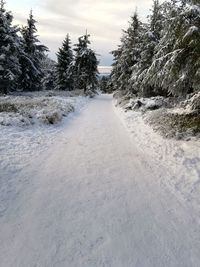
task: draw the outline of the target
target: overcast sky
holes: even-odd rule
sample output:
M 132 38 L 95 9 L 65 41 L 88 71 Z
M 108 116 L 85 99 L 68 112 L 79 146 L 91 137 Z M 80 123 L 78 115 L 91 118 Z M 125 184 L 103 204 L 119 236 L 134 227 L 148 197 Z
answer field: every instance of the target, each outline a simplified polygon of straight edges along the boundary
M 117 47 L 121 34 L 121 29 L 125 29 L 130 16 L 134 13 L 135 8 L 137 7 L 140 18 L 144 20 L 148 13 L 152 5 L 152 0 L 56 0 L 19 0 L 7 0 L 7 8 L 12 11 L 15 18 L 15 22 L 20 25 L 26 24 L 26 20 L 30 10 L 32 7 L 36 20 L 39 22 L 37 26 L 39 31 L 40 39 L 43 43 L 49 47 L 50 51 L 50 57 L 56 59 L 55 53 L 60 46 L 67 33 L 69 33 L 72 39 L 73 43 L 77 41 L 78 36 L 84 34 L 86 28 L 91 35 L 92 47 L 95 49 L 96 53 L 100 55 L 101 65 L 111 65 L 112 61 L 112 56 L 108 53 Z

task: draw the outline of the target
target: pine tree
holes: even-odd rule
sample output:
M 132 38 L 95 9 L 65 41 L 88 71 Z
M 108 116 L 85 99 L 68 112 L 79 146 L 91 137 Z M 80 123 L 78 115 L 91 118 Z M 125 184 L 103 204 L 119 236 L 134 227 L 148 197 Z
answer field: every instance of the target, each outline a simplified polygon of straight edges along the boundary
M 108 79 L 110 79 L 106 76 L 102 76 L 99 81 L 99 87 L 101 91 L 105 93 L 106 91 L 107 93 L 107 87 Z
M 161 32 L 163 28 L 162 24 L 164 19 L 163 15 L 161 11 L 161 6 L 159 2 L 159 0 L 153 0 L 153 4 L 152 15 L 150 17 L 150 30 L 158 42 L 161 36 Z
M 200 73 L 199 75 L 200 61 L 200 9 L 190 4 L 183 6 L 180 1 L 176 1 L 176 5 L 173 1 L 164 3 L 166 17 L 164 25 L 163 35 L 155 50 L 155 54 L 152 65 L 150 67 L 145 78 L 144 83 L 151 85 L 156 93 L 163 94 L 184 95 L 195 90 L 199 90 L 199 83 Z
M 148 24 L 141 24 L 135 22 L 137 33 L 133 31 L 134 27 L 129 27 L 129 31 L 125 32 L 118 49 L 113 53 L 114 57 L 114 62 L 112 74 L 112 81 L 114 89 L 118 89 L 131 91 L 139 95 L 147 96 L 158 95 L 171 96 L 185 95 L 196 91 L 200 91 L 200 86 L 199 82 L 200 78 L 200 0 L 169 0 L 164 2 L 160 5 L 158 1 L 154 0 L 153 5 L 153 11 Z M 130 69 L 132 73 L 130 80 Z M 136 57 L 135 51 L 138 53 Z M 141 25 L 140 28 L 136 25 Z
M 37 37 L 37 30 L 35 24 L 37 23 L 35 19 L 33 17 L 32 10 L 27 21 L 27 26 L 23 27 L 21 31 L 22 36 L 21 47 L 22 52 L 20 57 L 20 61 L 22 72 L 22 73 L 19 80 L 21 89 L 29 91 L 33 91 L 41 89 L 41 81 L 44 75 L 42 71 L 42 59 L 43 61 L 45 55 L 44 53 L 49 50 L 45 46 L 40 44 L 40 42 Z
M 113 89 L 111 83 L 111 79 L 110 75 L 105 75 L 107 76 L 102 76 L 99 80 L 99 87 L 102 93 L 112 93 L 113 91 Z
M 93 92 L 94 92 L 98 84 L 98 78 L 97 80 L 98 70 L 98 61 L 95 53 L 92 49 L 88 47 L 90 43 L 89 39 L 90 35 L 87 34 L 87 31 L 86 34 L 78 39 L 79 43 L 75 45 L 75 50 L 74 48 L 75 54 L 75 61 L 74 65 L 75 75 L 75 84 L 77 88 L 85 90 L 84 91 L 84 93 Z
M 185 95 L 188 93 L 200 90 L 199 80 L 200 80 L 200 23 L 200 5 L 199 1 L 192 1 L 192 3 L 183 7 L 185 8 L 178 9 L 178 13 L 175 30 L 176 30 L 176 42 L 173 49 L 175 54 L 174 58 L 171 61 L 171 65 L 168 77 L 173 75 L 173 79 L 169 78 L 165 81 L 168 83 L 168 90 L 174 95 Z M 193 5 L 196 3 L 198 5 Z
M 121 58 L 122 62 L 121 67 L 122 65 L 122 74 L 120 78 L 121 82 L 121 86 L 120 86 L 122 90 L 126 88 L 130 91 L 135 91 L 132 87 L 132 83 L 130 80 L 133 74 L 133 77 L 137 71 L 137 69 L 133 68 L 138 64 L 141 58 L 142 46 L 141 48 L 142 41 L 142 37 L 144 33 L 144 25 L 139 21 L 137 12 L 136 11 L 131 19 L 130 25 L 127 31 L 125 31 L 125 35 L 123 41 L 123 48 Z
M 113 68 L 112 75 L 111 73 L 112 79 L 112 83 L 115 85 L 113 86 L 119 89 L 117 90 L 127 90 L 132 91 L 132 82 L 130 81 L 131 77 L 133 74 L 133 67 L 140 61 L 141 53 L 141 42 L 144 31 L 144 29 L 143 24 L 139 21 L 137 12 L 136 11 L 130 21 L 128 29 L 125 31 L 123 31 L 123 36 L 121 39 L 121 44 L 118 49 L 119 50 L 113 51 L 113 53 L 115 62 Z
M 58 61 L 56 69 L 57 75 L 57 88 L 60 90 L 72 90 L 74 85 L 73 74 L 73 52 L 71 48 L 71 41 L 69 35 L 69 33 L 63 43 L 62 48 L 60 48 L 58 54 L 57 52 L 57 57 Z
M 4 5 L 5 3 L 1 0 L 0 7 L 0 92 L 7 94 L 10 89 L 16 89 L 17 85 L 17 80 L 20 73 L 20 67 L 18 58 L 19 48 L 19 37 L 16 35 L 19 30 L 16 26 L 12 26 L 12 23 L 13 17 L 10 12 L 6 12 Z
M 120 58 L 122 53 L 122 49 L 121 45 L 119 45 L 117 50 L 112 51 L 111 53 L 113 56 L 113 60 L 111 76 L 111 81 L 113 89 L 113 91 L 118 90 L 119 90 L 118 85 L 119 87 L 119 79 L 121 75 L 121 66 L 120 62 L 121 64 Z
M 149 27 L 146 26 L 146 31 L 145 29 L 144 33 L 141 38 L 141 42 L 140 49 L 141 47 L 140 59 L 132 68 L 132 75 L 130 80 L 131 86 L 133 91 L 138 94 L 144 96 L 148 96 L 152 94 L 152 88 L 143 83 L 144 76 L 145 77 L 148 70 L 149 66 L 151 66 L 154 54 L 154 52 L 156 44 L 156 38 L 154 34 L 150 31 Z
M 149 17 L 150 19 L 148 24 L 143 25 L 144 29 L 144 33 L 141 38 L 141 55 L 140 59 L 133 69 L 132 79 L 132 86 L 135 90 L 139 94 L 143 96 L 150 96 L 154 95 L 154 92 L 152 86 L 145 82 L 146 74 L 147 76 L 148 69 L 151 65 L 152 64 L 156 45 L 159 43 L 163 26 L 162 27 L 163 17 L 161 10 L 161 7 L 158 0 L 154 0 L 153 2 L 153 6 L 152 13 Z
M 42 89 L 47 90 L 52 90 L 57 89 L 56 78 L 57 80 L 56 70 L 57 69 L 53 68 L 52 69 L 47 71 L 41 82 L 42 82 Z
M 42 67 L 44 75 L 43 79 L 42 80 L 42 89 L 45 90 L 52 90 L 56 89 L 56 82 L 57 78 L 56 67 L 56 63 L 55 61 L 51 59 L 46 55 L 43 61 L 42 62 Z

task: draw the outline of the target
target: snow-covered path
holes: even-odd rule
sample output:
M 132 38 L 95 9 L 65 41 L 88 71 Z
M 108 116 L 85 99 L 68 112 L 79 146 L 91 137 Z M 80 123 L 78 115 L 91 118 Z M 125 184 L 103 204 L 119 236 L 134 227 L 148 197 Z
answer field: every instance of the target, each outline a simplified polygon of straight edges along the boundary
M 21 184 L 19 194 L 10 202 L 7 210 L 0 218 L 0 267 L 47 267 L 51 266 L 74 267 L 165 267 L 200 267 L 200 228 L 188 209 L 166 188 L 159 181 L 154 172 L 154 168 L 149 167 L 136 147 L 131 141 L 128 133 L 115 113 L 113 108 L 111 96 L 102 95 L 91 101 L 88 106 L 80 115 L 70 119 L 66 128 L 57 138 L 58 142 L 38 158 L 34 158 L 31 167 L 25 169 L 19 173 Z

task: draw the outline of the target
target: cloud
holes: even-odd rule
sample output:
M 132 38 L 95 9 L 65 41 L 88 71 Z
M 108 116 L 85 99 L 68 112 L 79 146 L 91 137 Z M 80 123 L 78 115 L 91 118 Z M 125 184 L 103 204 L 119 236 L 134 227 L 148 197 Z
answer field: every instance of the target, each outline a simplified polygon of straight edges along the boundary
M 17 22 L 21 24 L 27 22 L 24 14 L 28 14 L 29 10 L 27 9 L 29 1 L 30 9 L 32 6 L 36 18 L 39 22 L 38 27 L 41 40 L 47 45 L 48 45 L 51 51 L 51 56 L 55 58 L 55 53 L 62 42 L 66 34 L 70 33 L 73 42 L 76 42 L 77 38 L 84 33 L 86 28 L 91 35 L 92 45 L 95 49 L 97 53 L 101 54 L 101 64 L 104 65 L 111 64 L 112 59 L 109 52 L 116 48 L 120 38 L 122 29 L 127 27 L 128 21 L 137 6 L 139 14 L 142 20 L 145 19 L 152 4 L 152 0 L 100 0 L 61 0 L 57 1 L 53 0 L 45 0 L 41 1 L 37 0 L 28 0 L 24 2 L 24 7 L 22 1 L 19 9 L 16 4 L 12 4 L 14 12 Z

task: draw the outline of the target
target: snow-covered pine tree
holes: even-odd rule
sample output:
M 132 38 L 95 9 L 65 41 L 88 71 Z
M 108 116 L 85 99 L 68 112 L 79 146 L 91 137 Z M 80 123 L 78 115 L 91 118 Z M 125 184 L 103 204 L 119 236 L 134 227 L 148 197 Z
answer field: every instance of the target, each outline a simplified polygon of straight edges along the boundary
M 57 54 L 57 56 L 58 62 L 56 67 L 57 79 L 57 89 L 60 90 L 71 90 L 74 88 L 73 65 L 73 52 L 71 46 L 71 41 L 69 35 L 69 33 L 66 37 L 66 38 L 63 43 L 62 48 L 60 48 Z
M 75 61 L 74 65 L 75 77 L 75 87 L 81 89 L 83 89 L 85 94 L 86 93 L 95 92 L 98 82 L 97 76 L 98 74 L 98 61 L 95 53 L 92 49 L 88 47 L 90 43 L 89 39 L 90 35 L 89 36 L 86 31 L 86 34 L 78 39 L 79 43 L 75 45 Z
M 106 93 L 108 88 L 108 86 L 109 76 L 102 76 L 99 81 L 99 87 L 102 92 Z
M 49 71 L 45 73 L 45 75 L 42 80 L 42 89 L 45 90 L 53 90 L 57 89 L 56 85 L 57 87 L 56 81 L 57 77 L 56 72 L 56 68 L 52 68 L 54 69 L 48 70 Z
M 152 13 L 150 16 L 150 30 L 153 34 L 157 41 L 159 41 L 161 34 L 162 28 L 163 30 L 163 24 L 162 26 L 163 20 L 164 18 L 161 10 L 161 6 L 159 2 L 159 0 L 153 0 L 153 4 Z
M 200 9 L 199 4 L 197 5 L 192 4 L 181 1 L 170 0 L 163 3 L 163 8 L 165 16 L 163 33 L 159 42 L 155 49 L 155 53 L 152 64 L 148 70 L 147 74 L 144 80 L 144 84 L 147 84 L 151 86 L 157 94 L 160 94 L 185 95 L 190 92 L 199 90 L 200 68 Z
M 56 69 L 56 63 L 55 61 L 51 59 L 46 55 L 43 61 L 42 62 L 42 67 L 44 75 L 43 79 L 42 80 L 42 88 L 45 90 L 52 90 L 56 89 L 56 82 L 57 78 Z
M 146 29 L 144 33 L 141 38 L 141 49 L 140 60 L 134 65 L 132 69 L 132 73 L 130 81 L 131 85 L 133 91 L 139 95 L 146 96 L 151 96 L 152 92 L 151 87 L 149 87 L 144 84 L 143 85 L 143 80 L 150 65 L 151 65 L 154 53 L 154 51 L 156 43 L 156 39 L 154 35 L 150 30 L 148 26 L 150 25 L 146 25 Z
M 163 72 L 165 64 L 167 60 L 167 59 L 166 55 L 171 53 L 173 50 L 173 46 L 176 41 L 176 37 L 174 33 L 174 28 L 173 24 L 175 24 L 174 18 L 175 19 L 177 15 L 177 11 L 176 0 L 171 0 L 175 2 L 173 2 L 165 1 L 162 6 L 162 13 L 164 14 L 162 22 L 163 26 L 163 30 L 161 34 L 160 39 L 156 46 L 154 50 L 154 54 L 153 58 L 152 63 L 148 69 L 147 69 L 142 78 L 142 86 L 144 91 L 148 91 L 150 87 L 151 89 L 151 93 L 152 91 L 157 95 L 163 95 L 163 94 L 167 95 L 168 93 L 167 89 L 162 86 L 163 78 L 164 80 Z M 173 23 L 170 22 L 173 21 Z
M 111 76 L 111 82 L 113 91 L 120 89 L 118 88 L 119 84 L 119 78 L 121 75 L 121 64 L 120 59 L 122 51 L 122 48 L 120 44 L 117 49 L 111 52 L 111 53 L 113 56 L 113 60 Z
M 152 13 L 149 17 L 149 23 L 145 24 L 143 24 L 143 27 L 144 33 L 141 38 L 141 55 L 140 59 L 137 64 L 133 67 L 133 72 L 131 80 L 132 82 L 132 86 L 136 92 L 140 95 L 145 96 L 150 96 L 154 95 L 154 93 L 152 87 L 148 85 L 148 83 L 143 82 L 147 74 L 148 69 L 151 65 L 153 60 L 153 58 L 155 51 L 155 46 L 159 43 L 162 30 L 162 26 L 163 16 L 161 11 L 161 7 L 158 0 L 154 0 L 153 2 L 153 6 Z
M 133 92 L 144 96 L 161 95 L 183 95 L 200 90 L 199 80 L 200 80 L 200 0 L 169 0 L 164 2 L 160 5 L 158 1 L 154 0 L 153 11 L 148 24 L 140 24 L 136 15 L 133 17 L 132 22 L 121 40 L 121 44 L 117 50 L 113 52 L 114 60 L 112 75 L 112 83 L 114 89 L 123 90 L 127 89 Z
M 13 17 L 11 13 L 6 11 L 4 7 L 5 4 L 3 0 L 1 0 L 0 5 L 0 92 L 6 94 L 10 91 L 8 90 L 16 89 L 17 87 L 17 81 L 18 77 L 20 74 L 20 67 L 18 58 L 19 48 L 19 37 L 16 35 L 19 30 L 16 26 L 12 26 L 12 23 Z
M 174 95 L 185 95 L 192 92 L 196 91 L 200 91 L 200 83 L 199 85 L 200 77 L 200 1 L 193 0 L 185 4 L 179 11 L 179 15 L 177 19 L 176 28 L 176 42 L 174 46 L 174 52 L 177 51 L 175 56 L 172 62 L 171 67 L 169 74 L 170 76 L 173 75 L 173 79 L 168 80 L 170 84 L 169 87 L 169 91 Z
M 127 90 L 132 91 L 132 82 L 130 82 L 130 79 L 133 71 L 133 67 L 140 61 L 141 53 L 141 40 L 144 30 L 143 24 L 139 21 L 137 12 L 135 12 L 131 19 L 128 29 L 125 31 L 123 31 L 123 36 L 121 39 L 121 45 L 120 45 L 118 50 L 114 51 L 113 52 L 115 62 L 113 68 L 112 75 L 111 73 L 113 86 L 119 90 Z
M 33 18 L 32 9 L 29 16 L 29 18 L 27 21 L 27 26 L 23 27 L 21 31 L 22 36 L 20 61 L 22 73 L 19 79 L 20 87 L 20 89 L 27 91 L 31 91 L 40 90 L 42 86 L 41 81 L 44 75 L 42 69 L 42 62 L 45 56 L 45 54 L 43 54 L 49 50 L 46 46 L 40 44 L 40 42 L 38 39 L 36 25 L 34 25 L 38 22 Z

